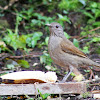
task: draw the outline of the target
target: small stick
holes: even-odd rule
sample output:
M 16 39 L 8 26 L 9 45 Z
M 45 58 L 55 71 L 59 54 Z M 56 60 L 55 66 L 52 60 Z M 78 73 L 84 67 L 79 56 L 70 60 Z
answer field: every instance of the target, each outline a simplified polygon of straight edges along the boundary
M 100 78 L 96 78 L 98 79 L 95 79 L 83 81 L 82 82 L 88 83 L 93 82 L 100 81 Z
M 89 31 L 90 32 L 91 32 L 99 29 L 100 27 L 98 27 L 96 28 Z

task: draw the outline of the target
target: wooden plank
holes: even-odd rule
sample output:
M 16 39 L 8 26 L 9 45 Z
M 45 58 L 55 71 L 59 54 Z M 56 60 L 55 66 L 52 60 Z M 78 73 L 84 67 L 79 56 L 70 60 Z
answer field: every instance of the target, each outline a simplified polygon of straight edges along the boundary
M 86 88 L 86 83 L 78 82 L 70 82 L 66 83 L 47 83 L 37 84 L 39 83 L 35 84 L 37 83 L 33 84 L 0 84 L 0 95 L 26 95 L 24 94 L 31 95 L 37 95 L 38 93 L 38 89 L 42 94 L 46 93 L 55 94 L 79 94 L 83 93 L 87 91 Z

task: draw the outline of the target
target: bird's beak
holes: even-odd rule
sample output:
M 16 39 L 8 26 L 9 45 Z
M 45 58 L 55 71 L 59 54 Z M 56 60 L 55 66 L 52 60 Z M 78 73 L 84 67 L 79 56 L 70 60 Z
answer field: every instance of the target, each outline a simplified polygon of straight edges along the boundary
M 50 27 L 52 25 L 50 24 L 45 24 L 45 25 Z

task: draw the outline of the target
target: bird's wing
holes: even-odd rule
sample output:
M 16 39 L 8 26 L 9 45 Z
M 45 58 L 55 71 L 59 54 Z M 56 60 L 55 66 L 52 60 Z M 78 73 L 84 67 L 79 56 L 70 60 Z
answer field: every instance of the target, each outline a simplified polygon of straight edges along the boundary
M 73 45 L 73 43 L 67 39 L 64 38 L 61 42 L 61 48 L 65 53 L 69 53 L 75 55 L 82 57 L 85 57 L 83 58 L 87 57 L 83 52 Z

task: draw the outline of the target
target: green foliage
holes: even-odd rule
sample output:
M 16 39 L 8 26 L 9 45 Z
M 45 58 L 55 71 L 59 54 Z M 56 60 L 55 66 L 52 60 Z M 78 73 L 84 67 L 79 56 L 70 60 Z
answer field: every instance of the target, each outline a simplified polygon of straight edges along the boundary
M 100 37 L 94 37 L 86 44 L 90 44 L 94 43 L 95 45 L 96 46 L 97 46 L 96 52 L 99 54 L 100 54 L 100 49 L 99 45 L 100 41 Z
M 17 62 L 11 59 L 5 59 L 7 60 L 5 64 L 5 68 L 9 70 L 14 70 L 19 68 L 20 66 Z
M 29 34 L 26 39 L 26 44 L 30 47 L 34 48 L 36 45 L 38 40 L 40 40 L 40 37 L 43 35 L 42 32 L 36 32 L 32 34 Z
M 30 67 L 28 62 L 25 60 L 19 60 L 17 61 L 20 66 L 25 68 L 29 68 Z
M 82 51 L 87 54 L 89 53 L 88 47 L 89 48 L 88 46 L 84 46 L 83 49 L 80 49 L 79 46 L 79 41 L 77 39 L 73 39 L 73 44 Z
M 84 53 L 89 54 L 89 47 L 88 46 L 84 46 L 82 50 Z
M 9 33 L 2 39 L 5 41 L 7 45 L 9 45 L 15 49 L 13 50 L 17 50 L 17 48 L 25 48 L 26 46 L 26 40 L 25 42 L 26 38 L 24 35 L 20 36 L 14 33 L 9 29 L 7 29 L 7 33 Z
M 45 39 L 45 41 L 43 41 L 43 42 L 38 44 L 38 47 L 41 48 L 44 46 L 46 46 L 45 49 L 46 50 L 48 50 L 48 42 L 49 38 L 48 35 Z
M 22 20 L 22 19 L 17 12 L 16 18 L 15 29 L 15 33 L 17 36 L 18 32 L 18 27 L 20 23 Z
M 36 45 L 38 40 L 40 40 L 40 37 L 43 35 L 42 32 L 35 32 L 31 34 L 23 35 L 19 36 L 18 33 L 18 27 L 20 23 L 21 20 L 22 22 L 22 18 L 20 14 L 18 13 L 17 12 L 16 21 L 15 31 L 14 33 L 11 29 L 7 29 L 7 35 L 5 35 L 5 38 L 4 36 L 3 41 L 5 41 L 7 45 L 9 45 L 15 49 L 13 50 L 17 50 L 19 48 L 26 50 L 27 50 L 26 45 L 28 45 L 30 47 L 34 48 Z M 29 16 L 31 14 L 31 10 L 29 8 L 28 13 Z M 7 49 L 5 48 L 3 47 L 2 50 L 6 49 L 5 50 Z
M 13 50 L 17 50 L 19 48 L 26 50 L 26 45 L 28 45 L 30 47 L 34 48 L 36 45 L 38 40 L 40 40 L 40 37 L 43 35 L 42 32 L 36 32 L 32 34 L 24 35 L 19 36 L 19 35 L 14 33 L 9 29 L 7 29 L 8 33 L 7 31 L 8 34 L 2 39 L 7 43 L 5 44 L 9 45 L 15 49 Z
M 91 96 L 91 93 L 90 92 L 86 92 L 86 93 L 81 94 L 83 98 L 86 98 Z
M 79 48 L 79 41 L 76 39 L 75 40 L 74 38 L 73 43 L 77 48 Z
M 45 41 L 45 45 L 49 45 L 48 44 L 49 37 L 46 37 Z
M 99 3 L 92 1 L 90 2 L 89 2 L 86 8 L 84 9 L 86 10 L 81 10 L 82 13 L 86 16 L 88 16 L 86 17 L 90 19 L 87 20 L 88 25 L 92 24 L 94 28 L 95 26 L 98 27 L 100 26 L 100 21 L 97 21 L 97 18 L 100 17 L 100 3 Z
M 72 71 L 71 76 L 73 76 L 74 78 L 75 75 Z
M 95 27 L 99 27 L 100 25 L 100 21 L 98 19 L 100 16 L 100 3 L 98 2 L 93 1 L 89 1 L 85 9 L 80 11 L 85 15 L 87 19 L 86 18 L 87 22 L 87 25 L 83 28 L 81 29 L 84 31 L 81 32 L 81 36 L 91 35 L 95 35 L 95 32 L 97 31 L 90 31 L 92 32 L 88 31 L 91 30 L 95 28 Z M 100 39 L 99 35 L 100 33 L 96 33 L 98 34 L 98 37 L 96 36 L 97 37 L 93 36 L 90 40 L 90 41 L 85 44 L 88 45 L 89 45 L 93 43 L 100 43 Z M 85 47 L 84 46 L 85 50 L 89 48 L 90 47 Z M 99 32 L 98 30 L 97 32 Z M 86 38 L 88 38 L 87 36 Z M 100 53 L 99 51 L 98 53 Z
M 90 73 L 90 70 L 84 70 L 84 72 L 89 73 Z
M 69 23 L 70 25 L 71 23 L 71 22 L 67 16 L 68 15 L 64 16 L 58 13 L 57 16 L 58 14 L 59 20 L 58 18 L 59 21 L 57 22 L 64 22 L 65 21 Z
M 37 27 L 41 27 L 41 26 L 53 21 L 55 18 L 55 17 L 50 18 L 52 17 L 50 17 L 44 16 L 38 13 L 34 12 L 34 10 L 31 6 L 27 11 L 24 9 L 20 12 L 19 11 L 20 18 L 21 16 L 23 20 L 27 20 L 28 22 L 25 27 L 27 29 L 31 29 L 29 28 L 34 29 L 38 29 L 35 27 L 39 26 Z
M 68 40 L 70 37 L 65 31 L 64 33 L 65 36 Z
M 47 52 L 48 51 L 44 51 L 42 56 L 40 56 L 40 61 L 41 63 L 45 63 L 47 65 L 51 65 L 52 61 L 51 57 L 50 56 Z
M 61 1 L 58 6 L 60 9 L 61 10 L 65 9 L 66 10 L 77 10 L 83 6 L 87 5 L 86 4 L 86 1 L 85 3 L 86 0 L 61 0 Z
M 0 41 L 0 53 L 4 51 L 7 51 L 11 53 L 13 52 L 11 50 L 7 48 L 6 44 L 2 41 Z
M 43 100 L 45 99 L 50 95 L 52 94 L 44 93 L 46 94 L 42 94 L 38 89 L 38 91 Z
M 100 37 L 93 37 L 93 39 L 89 42 L 99 42 L 100 44 Z

